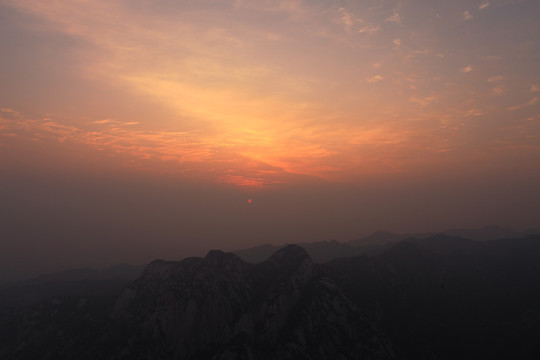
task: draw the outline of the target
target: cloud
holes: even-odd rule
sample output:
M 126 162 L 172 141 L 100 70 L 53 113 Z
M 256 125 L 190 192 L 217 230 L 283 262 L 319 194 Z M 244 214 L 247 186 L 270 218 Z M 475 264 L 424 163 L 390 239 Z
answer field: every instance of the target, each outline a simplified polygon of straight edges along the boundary
M 485 2 L 478 6 L 479 11 L 480 10 L 483 10 L 487 8 L 490 4 L 487 0 L 486 2 Z
M 366 79 L 367 82 L 371 84 L 374 83 L 378 82 L 384 79 L 383 76 L 379 75 L 376 75 L 370 78 Z
M 346 172 L 352 163 L 345 158 L 353 153 L 364 156 L 365 144 L 382 147 L 381 138 L 407 139 L 404 128 L 411 132 L 428 134 L 418 119 L 430 112 L 431 119 L 438 119 L 443 114 L 463 109 L 485 106 L 496 117 L 493 109 L 500 107 L 493 95 L 509 94 L 521 73 L 512 73 L 513 82 L 499 87 L 502 76 L 475 77 L 484 69 L 473 58 L 454 65 L 465 44 L 456 41 L 444 42 L 431 22 L 420 32 L 417 27 L 398 28 L 384 22 L 402 24 L 408 26 L 406 14 L 398 8 L 380 8 L 360 12 L 351 6 L 339 8 L 317 2 L 297 1 L 289 9 L 284 1 L 250 0 L 240 2 L 229 13 L 225 4 L 218 10 L 205 1 L 194 7 L 183 1 L 171 16 L 159 16 L 165 5 L 143 12 L 138 2 L 91 1 L 46 2 L 19 0 L 12 3 L 38 19 L 45 33 L 73 39 L 78 48 L 69 47 L 70 72 L 118 91 L 120 101 L 145 98 L 152 109 L 144 112 L 120 110 L 124 108 L 138 109 L 138 104 L 121 104 L 112 111 L 87 112 L 94 99 L 79 100 L 90 104 L 79 113 L 82 119 L 97 113 L 93 129 L 76 128 L 88 138 L 95 132 L 103 138 L 93 140 L 104 149 L 114 149 L 137 158 L 167 159 L 176 163 L 190 154 L 221 154 L 224 158 L 217 163 L 210 157 L 192 161 L 202 168 L 224 167 L 226 160 L 235 163 L 234 174 L 219 174 L 217 178 L 238 180 L 243 174 L 251 179 L 261 179 L 236 158 L 274 167 L 283 173 L 327 177 L 334 171 Z M 460 105 L 460 97 L 481 87 L 490 103 Z M 496 51 L 487 44 L 475 53 L 478 58 Z M 386 127 L 391 131 L 382 130 L 378 138 L 366 136 L 373 128 Z M 300 19 L 290 17 L 300 7 L 310 16 Z M 525 90 L 538 79 L 526 77 Z M 505 56 L 491 71 L 504 68 Z M 330 140 L 325 135 L 335 127 L 339 128 Z M 326 34 L 331 41 L 322 41 L 318 32 Z M 476 15 L 478 2 L 469 10 Z M 437 59 L 447 53 L 449 61 Z M 538 85 L 532 85 L 531 92 L 538 92 Z M 416 82 L 407 82 L 405 77 L 414 77 Z M 160 129 L 153 136 L 149 129 Z M 400 61 L 406 56 L 415 61 Z M 388 135 L 394 129 L 399 136 Z M 464 26 L 454 21 L 450 26 Z M 353 133 L 355 144 L 350 145 Z
M 414 103 L 424 106 L 428 105 L 433 101 L 437 99 L 437 97 L 435 96 L 429 96 L 421 98 L 415 95 L 414 95 L 410 97 L 409 97 L 408 101 Z
M 487 79 L 487 81 L 491 83 L 496 82 L 502 81 L 505 78 L 502 76 L 494 76 Z
M 526 118 L 527 121 L 531 121 L 540 120 L 540 114 L 535 115 L 537 116 L 530 116 Z
M 387 22 L 398 24 L 401 24 L 401 18 L 400 14 L 396 11 L 394 11 L 394 13 L 390 16 L 385 19 L 386 23 Z
M 7 116 L 11 118 L 14 117 L 16 118 L 22 116 L 21 113 L 11 108 L 0 108 L 0 116 Z
M 396 124 L 366 126 L 359 124 L 355 127 L 334 123 L 307 128 L 303 127 L 290 132 L 279 141 L 266 134 L 235 129 L 229 133 L 203 134 L 199 131 L 151 130 L 130 122 L 114 120 L 106 123 L 91 121 L 75 126 L 71 121 L 46 118 L 35 120 L 22 117 L 11 120 L 0 114 L 0 146 L 12 146 L 17 140 L 20 147 L 35 139 L 44 144 L 41 149 L 53 148 L 61 142 L 65 151 L 76 153 L 80 162 L 87 157 L 92 159 L 101 158 L 119 168 L 127 168 L 212 183 L 227 183 L 242 187 L 264 187 L 291 184 L 306 177 L 326 179 L 330 181 L 351 179 L 363 173 L 386 173 L 400 163 L 399 155 L 410 138 L 410 132 Z M 361 152 L 362 167 L 358 167 L 358 156 Z
M 462 17 L 464 21 L 469 21 L 474 19 L 474 18 L 470 12 L 469 11 L 465 11 L 462 13 Z
M 433 53 L 433 51 L 428 49 L 425 49 L 421 50 L 414 50 L 414 54 L 418 54 L 422 55 L 422 54 L 424 55 Z
M 535 92 L 539 92 L 540 90 L 540 85 L 538 84 L 533 84 L 532 86 L 531 84 L 530 91 L 531 93 Z
M 469 110 L 465 113 L 465 117 L 474 117 L 481 116 L 485 115 L 485 113 L 478 109 L 474 108 Z
M 307 10 L 301 0 L 235 0 L 233 6 L 237 8 L 241 8 L 263 12 L 272 13 L 283 13 L 289 16 L 294 19 L 300 19 L 304 18 L 307 14 Z
M 96 120 L 92 122 L 95 124 L 104 124 L 109 123 L 114 121 L 110 119 L 103 119 L 101 120 Z
M 376 32 L 380 30 L 380 27 L 376 25 L 368 25 L 364 26 L 357 31 L 358 33 L 362 33 L 371 34 Z
M 380 28 L 380 26 L 371 24 L 365 24 L 364 20 L 356 16 L 351 12 L 342 7 L 338 9 L 339 17 L 339 21 L 344 27 L 346 31 L 352 31 L 356 24 L 361 26 L 355 32 L 362 34 L 371 34 L 377 32 Z
M 538 97 L 534 97 L 526 103 L 510 107 L 507 107 L 508 112 L 509 111 L 513 111 L 517 110 L 522 109 L 535 104 L 539 102 L 540 100 L 540 98 Z
M 345 8 L 342 7 L 337 10 L 340 14 L 340 19 L 339 17 L 340 22 L 344 25 L 346 30 L 350 30 L 350 29 L 355 23 L 355 19 L 352 13 L 348 12 Z
M 137 126 L 137 122 L 111 120 L 107 121 L 99 120 L 90 122 L 87 126 L 74 126 L 49 118 L 34 120 L 22 117 L 12 120 L 0 116 L 0 128 L 9 129 L 9 133 L 21 141 L 27 140 L 44 141 L 48 144 L 56 142 L 64 144 L 71 149 L 94 149 L 93 156 L 103 155 L 110 159 L 116 159 L 120 166 L 160 173 L 159 172 L 207 181 L 227 182 L 243 187 L 258 187 L 275 183 L 283 183 L 291 174 L 280 167 L 272 166 L 261 161 L 242 155 L 242 144 L 240 139 L 235 139 L 226 134 L 202 135 L 195 132 L 146 130 Z M 320 150 L 311 147 L 312 154 L 321 154 Z M 230 172 L 237 173 L 233 178 L 229 176 Z M 269 175 L 267 169 L 273 169 L 273 174 Z M 76 151 L 87 156 L 87 152 Z
M 496 96 L 500 96 L 504 94 L 505 92 L 505 88 L 501 85 L 499 86 L 497 86 L 491 89 L 491 93 Z

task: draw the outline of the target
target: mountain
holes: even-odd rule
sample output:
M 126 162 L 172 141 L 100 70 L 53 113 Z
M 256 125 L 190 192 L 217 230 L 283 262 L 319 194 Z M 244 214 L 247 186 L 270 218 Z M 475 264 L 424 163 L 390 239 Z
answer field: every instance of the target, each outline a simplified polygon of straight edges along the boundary
M 316 264 L 305 250 L 295 245 L 285 246 L 263 261 L 251 265 L 235 254 L 212 250 L 203 258 L 189 258 L 177 262 L 157 260 L 146 266 L 140 277 L 115 291 L 72 294 L 54 297 L 29 306 L 0 308 L 0 358 L 13 359 L 260 359 L 485 359 L 539 359 L 540 352 L 540 235 L 534 235 L 518 238 L 478 241 L 442 234 L 424 238 L 409 238 L 388 246 L 379 254 L 337 258 L 322 264 Z
M 375 245 L 365 246 L 361 247 L 352 245 L 347 243 L 342 243 L 335 240 L 330 241 L 324 241 L 309 243 L 298 243 L 297 245 L 305 249 L 315 263 L 323 263 L 336 258 L 345 257 L 356 256 L 369 253 L 370 254 L 378 253 L 382 251 L 382 247 Z M 251 263 L 257 263 L 265 260 L 275 252 L 287 246 L 287 244 L 281 245 L 276 245 L 266 244 L 260 246 L 233 251 L 234 255 L 235 254 L 245 261 Z
M 535 235 L 536 235 L 540 234 L 540 228 L 531 228 L 522 232 L 522 236 Z
M 143 265 L 136 266 L 125 264 L 120 264 L 101 270 L 89 268 L 73 269 L 45 275 L 21 281 L 4 284 L 0 289 L 0 308 L 8 306 L 26 306 L 34 304 L 49 298 L 61 296 L 81 294 L 99 294 L 112 293 L 121 289 L 129 283 L 139 277 L 144 267 Z
M 363 238 L 353 240 L 348 243 L 354 246 L 379 245 L 383 245 L 391 243 L 395 243 L 405 239 L 410 236 L 404 235 L 383 231 L 378 231 Z
M 508 228 L 504 228 L 496 225 L 490 225 L 481 228 L 471 229 L 453 229 L 445 231 L 444 234 L 452 236 L 457 236 L 473 240 L 480 241 L 487 241 L 491 240 L 504 239 L 517 238 L 523 236 L 523 234 L 517 231 Z
M 51 359 L 93 359 L 98 358 L 135 359 L 391 359 L 395 357 L 391 343 L 340 290 L 331 279 L 323 274 L 304 249 L 294 245 L 289 245 L 273 254 L 269 259 L 254 265 L 244 262 L 236 255 L 213 250 L 204 258 L 190 258 L 177 262 L 154 261 L 145 268 L 141 276 L 129 285 L 121 295 L 115 298 L 66 298 L 48 302 L 10 314 L 0 314 L 0 325 L 9 331 L 0 334 L 0 357 L 14 359 L 32 358 Z
M 400 358 L 405 359 L 476 359 L 480 358 L 501 359 L 513 358 L 528 359 L 540 358 L 540 277 L 540 235 L 512 239 L 502 239 L 482 242 L 444 235 L 436 235 L 425 239 L 409 239 L 399 242 L 384 253 L 375 257 L 356 257 L 336 259 L 323 265 L 325 273 L 334 280 L 338 287 L 391 339 Z
M 274 253 L 279 250 L 288 245 L 289 244 L 278 245 L 266 244 L 249 248 L 232 251 L 235 255 L 239 256 L 242 260 L 253 264 L 261 262 L 267 259 Z
M 449 229 L 444 231 L 438 232 L 412 233 L 399 234 L 383 231 L 378 231 L 365 237 L 349 241 L 348 244 L 355 246 L 382 245 L 393 244 L 403 240 L 411 238 L 422 239 L 426 239 L 438 234 L 459 237 L 471 240 L 480 241 L 488 241 L 492 240 L 517 238 L 529 235 L 540 235 L 540 229 L 529 229 L 521 232 L 495 225 L 490 225 L 479 228 L 467 229 Z
M 398 234 L 385 231 L 378 231 L 365 237 L 353 240 L 346 243 L 342 243 L 335 240 L 306 243 L 299 243 L 297 244 L 305 249 L 316 263 L 323 263 L 337 258 L 357 256 L 365 254 L 372 255 L 377 255 L 385 251 L 394 244 L 407 239 L 429 239 L 436 235 L 444 235 L 478 241 L 487 241 L 491 240 L 516 238 L 527 235 L 536 234 L 540 234 L 540 230 L 536 229 L 531 229 L 521 233 L 513 230 L 494 225 L 473 229 L 451 229 L 437 233 L 435 232 Z M 255 247 L 233 251 L 237 255 L 245 261 L 251 263 L 257 263 L 266 259 L 276 251 L 286 246 L 288 244 L 280 245 L 265 244 Z

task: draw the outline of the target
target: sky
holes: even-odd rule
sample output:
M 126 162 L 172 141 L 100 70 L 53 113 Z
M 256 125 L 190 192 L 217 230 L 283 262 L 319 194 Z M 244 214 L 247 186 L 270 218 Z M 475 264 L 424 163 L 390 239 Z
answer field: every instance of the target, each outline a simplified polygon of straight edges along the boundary
M 122 262 L 143 263 L 159 257 L 170 260 L 206 253 L 211 248 L 231 250 L 269 243 L 331 240 L 348 241 L 378 230 L 401 232 L 431 231 L 496 224 L 521 229 L 540 226 L 540 18 L 538 0 L 309 0 L 199 0 L 195 1 L 149 0 L 0 0 L 0 229 L 0 281 L 76 266 L 102 267 Z

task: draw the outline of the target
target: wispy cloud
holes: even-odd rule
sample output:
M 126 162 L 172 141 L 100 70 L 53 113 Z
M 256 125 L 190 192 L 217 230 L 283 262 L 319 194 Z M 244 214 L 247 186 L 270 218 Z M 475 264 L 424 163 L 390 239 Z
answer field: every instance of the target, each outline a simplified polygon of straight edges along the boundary
M 203 134 L 198 131 L 147 130 L 139 124 L 111 119 L 93 121 L 77 126 L 49 117 L 36 120 L 18 115 L 11 120 L 7 115 L 19 113 L 5 111 L 0 114 L 0 146 L 9 146 L 15 141 L 28 141 L 43 142 L 43 147 L 55 142 L 61 143 L 75 151 L 83 146 L 85 154 L 92 149 L 97 157 L 101 154 L 112 161 L 116 161 L 119 166 L 211 182 L 224 182 L 243 187 L 262 187 L 294 182 L 307 176 L 334 180 L 342 176 L 349 177 L 353 174 L 350 169 L 356 166 L 353 154 L 362 152 L 363 167 L 358 169 L 358 173 L 386 171 L 394 167 L 393 153 L 409 141 L 408 132 L 395 126 L 359 127 L 355 128 L 333 125 L 296 129 L 278 141 L 270 134 L 264 134 L 242 129 L 235 129 L 227 133 Z M 387 158 L 382 164 L 380 151 L 387 145 L 392 145 L 391 150 L 385 150 Z M 376 148 L 380 152 L 370 152 Z
M 109 119 L 102 119 L 100 120 L 96 120 L 92 122 L 95 124 L 105 124 L 113 122 L 113 120 Z
M 398 11 L 394 11 L 394 13 L 390 16 L 385 19 L 386 22 L 388 22 L 396 24 L 401 24 L 401 17 Z
M 491 83 L 496 82 L 502 81 L 504 78 L 505 77 L 498 75 L 500 76 L 494 76 L 487 79 L 487 81 Z
M 379 75 L 376 75 L 367 79 L 365 80 L 369 83 L 372 84 L 380 81 L 384 79 L 383 76 Z
M 504 86 L 500 85 L 495 87 L 494 86 L 491 90 L 491 93 L 496 96 L 500 96 L 504 94 L 505 93 L 505 89 Z
M 262 12 L 277 13 L 281 13 L 286 14 L 290 17 L 296 19 L 301 19 L 307 16 L 308 11 L 301 0 L 279 0 L 275 1 L 265 0 L 235 0 L 234 5 L 237 8 L 243 8 Z
M 469 21 L 474 19 L 473 15 L 468 11 L 465 11 L 462 13 L 462 17 L 464 21 Z
M 55 134 L 56 138 L 130 156 L 174 163 L 173 168 L 187 169 L 190 161 L 222 181 L 248 184 L 261 183 L 265 171 L 280 175 L 272 178 L 275 184 L 292 175 L 316 176 L 328 179 L 340 173 L 382 170 L 375 159 L 382 148 L 388 168 L 398 166 L 400 153 L 384 146 L 398 143 L 402 152 L 431 149 L 432 144 L 410 140 L 430 139 L 442 128 L 437 119 L 445 119 L 445 131 L 457 131 L 473 117 L 498 118 L 504 109 L 512 110 L 533 105 L 536 97 L 521 105 L 507 107 L 513 95 L 530 89 L 532 98 L 540 89 L 537 80 L 516 67 L 506 66 L 507 56 L 501 56 L 501 51 L 512 48 L 507 39 L 500 39 L 500 47 L 482 43 L 473 34 L 464 45 L 457 27 L 465 25 L 457 19 L 471 20 L 489 5 L 487 0 L 469 6 L 466 12 L 456 2 L 449 5 L 455 21 L 435 16 L 413 1 L 396 7 L 396 2 L 378 1 L 372 6 L 350 1 L 338 5 L 329 2 L 253 0 L 238 0 L 211 7 L 206 0 L 193 7 L 191 2 L 169 2 L 153 8 L 155 2 L 142 2 L 80 1 L 57 1 L 5 0 L 24 16 L 46 36 L 72 39 L 75 46 L 65 47 L 62 57 L 72 59 L 69 73 L 88 80 L 88 87 L 104 87 L 112 94 L 114 89 L 119 95 L 110 99 L 111 104 L 120 99 L 146 99 L 152 108 L 148 117 L 117 109 L 109 113 L 106 105 L 88 126 L 77 121 L 43 120 L 32 123 L 28 118 L 21 122 L 42 136 Z M 18 133 L 15 125 L 4 123 L 11 138 Z M 77 104 L 91 108 L 93 100 L 81 97 Z M 487 125 L 479 118 L 475 125 L 486 127 L 486 134 L 497 122 Z M 3 111 L 3 118 L 17 117 L 16 113 Z M 514 114 L 521 118 L 533 116 L 524 111 Z M 96 112 L 90 110 L 80 116 L 86 119 Z M 423 13 L 427 18 L 419 22 L 412 21 Z M 476 102 L 465 103 L 465 98 L 474 98 Z M 444 144 L 446 133 L 437 137 Z
M 534 97 L 526 103 L 514 106 L 508 107 L 507 106 L 507 110 L 512 111 L 513 111 L 525 108 L 535 104 L 539 102 L 540 100 L 540 98 L 538 97 Z
M 340 16 L 339 19 L 340 21 L 344 26 L 346 30 L 350 30 L 357 20 L 354 18 L 353 14 L 348 11 L 344 8 L 343 7 L 338 9 L 338 12 Z
M 424 106 L 428 105 L 433 101 L 437 99 L 437 97 L 435 96 L 419 97 L 415 95 L 409 97 L 409 102 L 418 104 Z
M 487 1 L 478 6 L 479 11 L 480 10 L 483 10 L 487 8 L 489 5 L 490 7 L 490 2 Z
M 465 117 L 476 117 L 485 115 L 485 112 L 476 108 L 475 108 L 468 110 L 465 115 Z
M 375 24 L 370 24 L 354 14 L 354 13 L 342 7 L 338 9 L 338 20 L 344 27 L 347 32 L 355 31 L 356 33 L 365 34 L 372 34 L 380 30 L 380 26 Z
M 362 27 L 356 32 L 361 33 L 372 34 L 379 31 L 380 30 L 380 26 L 376 25 L 366 25 Z
M 242 144 L 229 135 L 202 136 L 195 132 L 165 131 L 150 131 L 136 126 L 135 122 L 103 121 L 94 121 L 84 127 L 69 125 L 50 118 L 35 120 L 22 117 L 12 120 L 0 116 L 0 140 L 7 132 L 14 138 L 21 140 L 27 139 L 48 143 L 56 141 L 74 149 L 83 146 L 109 158 L 117 158 L 120 165 L 140 170 L 148 170 L 208 181 L 223 181 L 240 186 L 255 187 L 281 183 L 286 179 L 290 180 L 292 173 L 283 169 L 243 155 L 241 150 Z M 321 152 L 312 148 L 314 155 Z M 271 169 L 272 173 L 267 172 Z

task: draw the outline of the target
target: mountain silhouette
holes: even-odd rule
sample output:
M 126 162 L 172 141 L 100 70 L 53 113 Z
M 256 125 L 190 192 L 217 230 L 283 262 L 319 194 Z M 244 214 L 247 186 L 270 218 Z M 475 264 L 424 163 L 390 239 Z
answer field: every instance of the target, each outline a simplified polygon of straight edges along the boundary
M 295 245 L 289 245 L 275 253 L 265 261 L 254 265 L 244 262 L 236 255 L 215 250 L 209 252 L 205 258 L 190 258 L 177 262 L 155 261 L 147 266 L 140 277 L 132 283 L 113 301 L 57 299 L 32 309 L 32 313 L 47 318 L 47 325 L 34 328 L 34 322 L 25 322 L 27 314 L 22 310 L 3 319 L 9 327 L 17 329 L 3 335 L 3 350 L 0 355 L 15 359 L 35 356 L 45 359 L 84 359 L 107 358 L 131 359 L 391 359 L 395 357 L 391 342 L 374 327 L 361 312 L 315 264 L 305 250 Z M 86 328 L 86 334 L 74 336 L 73 327 Z M 97 313 L 90 314 L 88 307 Z
M 204 258 L 188 258 L 181 261 L 156 260 L 149 264 L 137 279 L 110 292 L 76 293 L 52 297 L 33 305 L 0 308 L 0 358 L 13 359 L 392 359 L 538 359 L 540 354 L 540 236 L 534 235 L 518 238 L 478 241 L 442 234 L 424 238 L 409 238 L 387 246 L 381 253 L 337 258 L 321 264 L 315 263 L 307 251 L 298 245 L 285 246 L 256 264 L 248 263 L 235 254 L 212 249 Z

